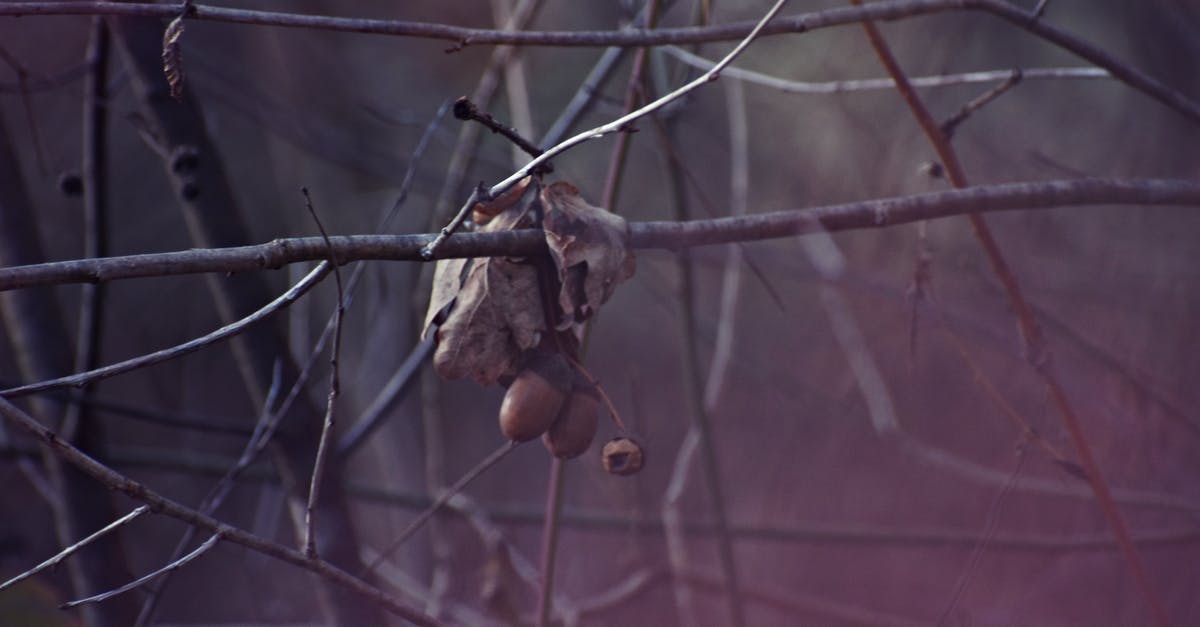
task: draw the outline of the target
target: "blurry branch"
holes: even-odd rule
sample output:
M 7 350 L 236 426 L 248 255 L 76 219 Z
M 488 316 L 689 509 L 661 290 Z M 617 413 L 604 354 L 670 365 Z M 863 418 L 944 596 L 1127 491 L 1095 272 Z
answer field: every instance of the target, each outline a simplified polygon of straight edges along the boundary
M 940 128 L 947 138 L 952 137 L 957 127 L 965 121 L 970 116 L 1006 92 L 1024 79 L 1024 73 L 1019 69 L 1013 69 L 1002 82 L 975 98 L 964 104 L 958 111 L 943 122 Z
M 74 353 L 64 313 L 52 289 L 35 289 L 0 294 L 0 317 L 12 346 L 13 358 L 24 380 L 52 379 L 74 370 Z M 43 462 L 49 482 L 41 482 L 37 475 L 27 472 L 37 486 L 46 485 L 53 487 L 52 513 L 55 533 L 61 546 L 66 546 L 88 531 L 101 527 L 117 517 L 110 495 L 95 489 L 91 481 L 48 451 L 43 451 Z M 0 264 L 18 264 L 44 260 L 45 256 L 36 220 L 40 214 L 28 195 L 4 123 L 0 119 Z M 67 570 L 74 594 L 87 595 L 119 585 L 131 578 L 123 550 L 115 536 L 106 536 L 85 547 L 68 564 Z M 33 398 L 32 408 L 42 420 L 60 430 L 58 436 L 93 455 L 105 445 L 103 422 L 86 420 L 81 424 L 66 420 L 65 404 L 51 398 Z M 84 609 L 82 619 L 89 624 L 104 627 L 129 625 L 136 615 L 136 607 L 124 599 L 111 604 Z
M 877 435 L 893 435 L 901 430 L 894 403 L 883 374 L 868 345 L 857 319 L 842 289 L 846 263 L 844 256 L 836 242 L 826 233 L 822 232 L 802 241 L 804 250 L 821 280 L 821 300 L 837 343 L 842 350 L 861 395 L 866 405 L 869 418 Z
M 315 573 L 325 581 L 335 583 L 357 593 L 390 612 L 419 625 L 437 625 L 437 622 L 335 566 L 319 558 L 309 558 L 299 551 L 264 539 L 168 499 L 138 482 L 115 471 L 82 452 L 5 399 L 0 398 L 0 415 L 21 428 L 66 461 L 101 483 L 106 487 L 149 505 L 154 512 L 168 516 L 218 535 L 223 539 Z
M 1017 70 L 995 70 L 917 77 L 910 78 L 910 83 L 915 87 L 930 88 L 1007 80 L 1018 70 L 1022 79 L 1112 79 L 1111 74 L 1104 69 L 1088 67 L 1058 67 L 1054 68 L 1033 68 Z M 832 94 L 857 91 L 895 89 L 895 82 L 889 78 L 859 79 L 813 82 L 784 79 L 756 71 L 731 66 L 722 71 L 723 77 L 771 88 L 786 92 L 804 94 Z M 665 46 L 662 51 L 685 63 L 700 69 L 710 69 L 715 62 L 675 46 Z
M 1182 180 L 1150 179 L 1082 179 L 1057 181 L 979 185 L 970 188 L 809 208 L 682 222 L 650 222 L 630 223 L 633 248 L 674 250 L 687 247 L 798 236 L 824 230 L 830 232 L 875 228 L 958 215 L 1095 205 L 1130 205 L 1200 207 L 1200 183 Z M 76 260 L 0 268 L 0 291 L 33 286 L 200 273 L 226 273 L 279 268 L 286 264 L 327 259 L 330 251 L 321 237 L 279 239 L 258 245 L 135 255 L 89 260 Z M 493 233 L 462 233 L 446 241 L 434 258 L 537 255 L 545 252 L 544 236 L 536 229 Z M 330 236 L 330 242 L 339 264 L 366 259 L 422 261 L 421 251 L 435 236 L 431 234 L 413 235 Z
M 682 442 L 676 455 L 671 474 L 663 496 L 661 510 L 661 526 L 672 577 L 672 590 L 677 613 L 683 625 L 694 625 L 699 624 L 696 616 L 690 588 L 680 575 L 687 570 L 689 562 L 685 534 L 684 516 L 680 505 L 700 439 L 698 428 L 693 424 L 689 429 Z
M 162 160 L 193 245 L 201 247 L 237 246 L 252 241 L 245 214 L 237 201 L 225 163 L 207 129 L 203 107 L 187 85 L 176 85 L 180 91 L 168 90 L 163 77 L 164 32 L 157 20 L 119 18 L 109 21 L 130 74 L 137 109 L 146 121 L 152 143 L 167 156 Z M 282 370 L 283 389 L 290 389 L 301 373 L 284 338 L 282 325 L 273 320 L 265 324 L 247 325 L 229 342 L 246 394 L 255 410 L 261 409 L 271 387 L 277 362 Z M 288 435 L 275 440 L 276 460 L 288 480 L 289 496 L 294 504 L 302 504 L 308 493 L 304 486 L 311 476 L 322 433 L 323 411 L 306 396 L 297 395 L 291 406 Z M 321 480 L 320 499 L 315 505 L 322 520 L 321 534 L 317 541 L 323 558 L 352 572 L 360 567 L 358 537 L 342 494 L 340 464 L 333 460 L 317 478 Z M 272 289 L 260 274 L 226 276 L 208 275 L 209 296 L 222 322 L 232 324 L 272 299 Z M 322 583 L 315 591 L 326 622 L 341 625 L 379 624 L 385 619 L 378 608 Z M 303 537 L 302 507 L 290 508 L 298 537 Z M 334 267 L 323 261 L 319 266 Z
M 916 546 L 971 549 L 982 536 L 976 530 L 943 526 L 893 526 L 866 524 L 858 520 L 818 524 L 770 525 L 730 524 L 730 532 L 741 541 L 823 545 Z M 997 532 L 988 542 L 992 550 L 1037 553 L 1061 553 L 1117 551 L 1110 533 L 1041 533 L 1032 531 L 1020 533 Z M 113 447 L 108 456 L 113 467 L 150 469 L 161 472 L 184 473 L 195 476 L 223 476 L 231 463 L 229 459 L 148 449 Z M 901 450 L 923 464 L 940 468 L 957 479 L 988 486 L 1002 486 L 1011 479 L 1011 473 L 968 461 L 907 436 L 902 441 Z M 662 519 L 629 516 L 606 511 L 565 507 L 560 517 L 561 526 L 580 531 L 621 534 L 666 535 Z M 461 492 L 448 500 L 445 506 L 466 517 L 478 528 L 479 519 L 485 517 L 497 525 L 541 526 L 544 512 L 539 509 L 476 503 Z M 1113 491 L 1119 503 L 1148 512 L 1165 512 L 1200 519 L 1200 504 L 1177 496 L 1118 488 Z M 425 510 L 435 501 L 424 494 L 350 483 L 346 492 L 357 501 L 408 510 Z M 1058 479 L 1026 477 L 1016 481 L 1013 491 L 1021 495 L 1078 501 L 1091 500 L 1091 492 Z M 1133 539 L 1141 547 L 1200 546 L 1200 529 L 1190 522 L 1175 526 L 1137 531 Z M 278 475 L 264 464 L 248 467 L 242 475 L 244 482 L 278 484 Z M 715 532 L 712 523 L 701 520 L 681 520 L 680 531 L 687 535 L 710 535 Z M 38 451 L 31 446 L 13 445 L 0 448 L 0 459 L 36 457 Z
M 466 473 L 452 485 L 442 489 L 441 494 L 399 533 L 397 537 L 366 566 L 366 571 L 371 571 L 375 569 L 393 553 L 423 525 L 435 514 L 439 512 L 446 504 L 463 490 L 475 479 L 491 468 L 517 447 L 515 442 L 510 441 L 503 444 Z
M 59 89 L 83 78 L 90 72 L 90 64 L 84 62 L 69 67 L 46 76 L 36 77 L 20 77 L 16 83 L 8 82 L 0 82 L 0 93 L 31 93 Z
M 565 484 L 564 475 L 566 467 L 566 460 L 553 455 L 547 487 L 544 513 L 542 523 L 540 557 L 538 570 L 537 603 L 534 624 L 538 627 L 546 627 L 549 623 L 554 597 L 554 575 L 558 546 L 558 539 L 561 529 L 560 520 L 564 501 L 563 496 Z
M 896 627 L 917 627 L 928 626 L 927 622 L 920 621 L 847 604 L 834 602 L 822 597 L 799 594 L 794 590 L 783 592 L 772 591 L 756 586 L 748 586 L 745 591 L 745 596 L 751 601 L 789 613 L 792 621 L 798 624 L 811 624 L 799 619 L 796 615 L 801 614 L 820 617 L 818 624 L 826 624 L 829 619 L 836 620 L 836 624 L 872 626 L 885 625 Z M 720 594 L 720 580 L 712 575 L 696 572 L 692 572 L 685 575 L 688 582 L 698 587 L 708 588 Z
M 617 199 L 631 137 L 630 133 L 621 133 L 617 137 L 610 154 L 609 164 L 600 199 L 600 205 L 615 213 L 619 213 Z M 626 86 L 624 105 L 621 115 L 630 114 L 645 98 L 643 91 L 643 78 L 649 51 L 647 48 L 638 48 L 634 53 L 632 65 Z M 638 17 L 638 27 L 651 29 L 655 28 L 658 16 L 659 0 L 647 0 L 643 10 L 644 18 Z
M 279 421 L 279 415 L 270 411 L 276 404 L 281 385 L 282 367 L 277 363 L 272 384 L 257 422 L 238 459 L 220 478 L 205 497 L 197 509 L 204 515 L 213 515 L 234 487 L 237 480 L 254 461 L 273 436 Z M 158 605 L 169 582 L 169 574 L 159 582 L 157 587 L 149 591 L 143 603 L 135 627 L 153 624 Z M 196 534 L 197 527 L 188 527 L 178 542 L 170 559 L 173 561 L 181 556 Z
M 732 537 L 728 529 L 729 523 L 728 508 L 722 482 L 722 474 L 714 438 L 711 413 L 704 401 L 704 381 L 699 350 L 699 332 L 695 308 L 695 274 L 690 249 L 676 252 L 676 263 L 679 286 L 676 294 L 680 352 L 680 370 L 686 410 L 697 435 L 703 480 L 711 515 L 716 526 L 716 548 L 728 598 L 729 624 L 738 627 L 746 624 L 744 603 L 740 591 L 740 580 Z M 668 196 L 673 214 L 681 223 L 690 217 L 688 200 L 681 163 L 675 159 L 673 130 L 658 118 L 653 116 L 652 120 L 670 190 Z M 687 464 L 680 459 L 675 478 L 681 481 L 686 477 Z M 733 58 L 732 54 L 725 59 L 726 63 Z M 777 3 L 773 9 L 778 9 L 782 3 Z M 664 503 L 664 518 L 668 506 Z
M 1047 341 L 1018 281 L 984 217 L 979 214 L 970 214 L 969 219 L 974 233 L 1006 295 L 1017 321 L 1026 360 L 1043 382 L 1058 412 L 1074 446 L 1081 467 L 1122 552 L 1130 572 L 1155 623 L 1162 627 L 1170 625 L 1171 621 L 1159 594 L 1147 571 L 1144 560 L 1132 541 L 1129 529 L 1112 496 L 1111 492 L 1091 449 L 1076 411 L 1058 377 Z M 909 82 L 879 30 L 872 21 L 864 21 L 862 26 L 881 63 L 896 83 L 897 90 L 936 152 L 951 184 L 956 188 L 968 188 L 968 179 L 947 133 L 936 122 Z M 850 0 L 856 6 L 861 0 Z
M 643 46 L 740 40 L 752 31 L 754 24 L 747 21 L 718 25 L 634 31 L 510 31 L 461 27 L 443 24 L 311 15 L 196 5 L 189 19 L 438 39 L 455 42 L 457 46 L 493 44 L 560 46 Z M 991 14 L 1107 70 L 1115 77 L 1195 121 L 1200 122 L 1200 105 L 1145 74 L 1124 64 L 1102 48 L 1039 19 L 1037 15 L 1004 0 L 889 0 L 858 7 L 840 7 L 789 16 L 776 20 L 761 34 L 799 33 L 869 20 L 893 20 L 934 13 L 970 10 Z M 0 4 L 0 15 L 63 15 L 82 14 L 135 15 L 174 18 L 180 10 L 180 4 L 122 3 L 101 1 L 68 1 L 64 2 L 12 2 Z

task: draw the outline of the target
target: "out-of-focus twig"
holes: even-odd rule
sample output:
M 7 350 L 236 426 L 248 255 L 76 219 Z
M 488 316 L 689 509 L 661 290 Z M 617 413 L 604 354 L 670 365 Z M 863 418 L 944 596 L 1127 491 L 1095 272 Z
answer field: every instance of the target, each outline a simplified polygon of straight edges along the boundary
M 704 484 L 717 532 L 716 537 L 719 561 L 728 591 L 730 624 L 739 627 L 745 624 L 744 605 L 739 590 L 740 584 L 732 537 L 728 531 L 727 505 L 721 483 L 722 479 L 710 414 L 704 402 L 703 378 L 698 347 L 698 330 L 695 311 L 695 282 L 693 266 L 688 249 L 676 253 L 676 263 L 680 284 L 676 297 L 678 313 L 681 351 L 680 364 L 686 407 L 698 434 Z M 668 196 L 675 219 L 682 222 L 690 218 L 687 196 L 680 165 L 672 156 L 670 131 L 658 118 L 652 118 L 670 188 Z
M 18 426 L 63 459 L 109 488 L 147 504 L 156 512 L 220 535 L 223 539 L 310 571 L 324 579 L 354 591 L 390 612 L 416 624 L 434 626 L 439 623 L 324 560 L 305 556 L 302 552 L 266 540 L 177 503 L 161 495 L 142 484 L 105 466 L 76 448 L 4 398 L 0 396 L 0 416 Z
M 1021 82 L 1026 77 L 1020 69 L 1015 69 L 1010 72 L 1009 76 L 1000 83 L 979 96 L 967 102 L 953 115 L 941 123 L 940 127 L 943 133 L 947 138 L 951 138 L 959 125 L 963 123 L 967 118 Z
M 1172 624 L 1139 552 L 1131 540 L 1128 527 L 1111 495 L 1111 491 L 1099 468 L 1075 410 L 1058 378 L 1046 340 L 1016 278 L 984 218 L 979 215 L 970 215 L 970 219 L 974 232 L 990 263 L 995 274 L 1003 286 L 1020 328 L 1025 356 L 1044 383 L 1061 417 L 1079 458 L 1079 462 L 1128 564 L 1131 574 L 1142 594 L 1154 621 L 1162 627 Z M 867 36 L 885 68 L 896 83 L 897 89 L 938 154 L 951 183 L 957 188 L 966 188 L 969 182 L 950 142 L 912 87 L 875 24 L 869 20 L 862 23 Z M 849 0 L 853 4 L 859 4 L 861 0 Z M 1038 26 L 1042 22 L 1030 22 Z
M 558 457 L 552 457 L 546 496 L 545 512 L 541 538 L 541 554 L 540 561 L 538 598 L 535 624 L 539 627 L 546 627 L 549 623 L 554 592 L 554 575 L 560 528 L 559 519 L 562 510 L 564 486 L 565 461 Z
M 733 80 L 754 84 L 790 93 L 824 95 L 850 92 L 895 89 L 895 81 L 890 78 L 859 79 L 813 82 L 790 80 L 735 66 L 731 66 L 722 71 L 722 75 Z M 909 78 L 913 87 L 924 88 L 944 87 L 985 82 L 1004 81 L 1013 75 L 1014 70 L 988 70 L 982 71 L 915 77 Z M 1101 68 L 1089 67 L 1050 67 L 1020 69 L 1022 79 L 1036 80 L 1113 79 L 1109 72 Z M 716 62 L 691 53 L 677 46 L 664 46 L 663 50 L 668 54 L 687 64 L 700 69 L 710 69 Z

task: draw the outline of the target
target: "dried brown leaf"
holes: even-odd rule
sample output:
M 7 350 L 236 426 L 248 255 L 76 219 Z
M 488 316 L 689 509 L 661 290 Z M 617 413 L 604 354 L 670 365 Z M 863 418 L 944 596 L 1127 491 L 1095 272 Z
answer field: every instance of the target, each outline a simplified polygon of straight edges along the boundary
M 182 99 L 184 75 L 182 54 L 180 39 L 184 31 L 183 15 L 179 15 L 170 22 L 163 34 L 163 46 L 162 57 L 164 74 L 169 86 L 170 94 L 177 101 Z
M 523 195 L 531 181 L 532 176 L 526 176 L 511 188 L 489 201 L 475 203 L 472 208 L 472 221 L 479 225 L 485 225 L 494 217 L 516 205 Z
M 636 267 L 635 257 L 627 247 L 629 228 L 624 219 L 604 209 L 587 204 L 573 185 L 558 181 L 541 191 L 541 199 L 545 212 L 543 222 L 547 243 L 555 262 L 562 285 L 559 295 L 559 303 L 564 315 L 561 328 L 587 319 L 610 297 L 617 285 L 632 276 Z
M 426 319 L 426 335 L 433 324 L 444 317 L 437 331 L 437 349 L 434 355 L 434 366 L 439 375 L 449 379 L 469 377 L 483 385 L 493 384 L 502 377 L 515 375 L 524 351 L 537 345 L 546 327 L 539 292 L 537 272 L 533 265 L 501 257 L 439 261 L 435 273 L 433 293 Z M 483 230 L 488 231 L 508 230 L 524 224 L 523 211 L 512 208 L 491 221 Z

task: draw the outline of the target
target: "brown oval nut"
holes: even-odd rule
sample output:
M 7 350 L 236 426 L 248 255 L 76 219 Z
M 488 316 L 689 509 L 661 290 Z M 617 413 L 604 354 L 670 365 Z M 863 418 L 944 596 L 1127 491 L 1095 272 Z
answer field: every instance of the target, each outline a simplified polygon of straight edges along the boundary
M 530 359 L 525 368 L 518 373 L 509 386 L 499 410 L 499 423 L 501 432 L 506 438 L 518 442 L 528 441 L 539 436 L 547 431 L 561 411 L 570 389 L 568 367 L 561 355 L 539 353 Z
M 645 459 L 643 447 L 635 440 L 627 436 L 619 436 L 606 443 L 602 452 L 602 460 L 605 470 L 611 474 L 622 475 L 631 475 L 640 471 L 644 464 Z
M 556 419 L 547 432 L 542 435 L 543 444 L 556 457 L 566 459 L 575 458 L 587 451 L 597 431 L 599 408 L 599 400 L 594 390 L 589 387 L 577 387 L 572 392 Z

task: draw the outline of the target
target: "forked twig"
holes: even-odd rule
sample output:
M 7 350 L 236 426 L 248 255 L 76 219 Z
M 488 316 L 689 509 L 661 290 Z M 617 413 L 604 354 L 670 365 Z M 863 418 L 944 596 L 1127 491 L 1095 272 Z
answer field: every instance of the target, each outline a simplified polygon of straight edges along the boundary
M 484 197 L 493 197 L 505 191 L 558 155 L 582 143 L 625 129 L 633 122 L 684 96 L 705 83 L 716 80 L 721 70 L 741 54 L 758 35 L 769 21 L 780 11 L 787 0 L 778 0 L 729 54 L 724 57 L 718 64 L 692 81 L 640 108 L 607 123 L 580 133 L 549 148 L 507 178 L 484 190 Z M 461 223 L 461 219 L 448 224 L 429 245 L 422 250 L 422 256 L 427 259 L 433 258 L 438 249 Z
M 314 208 L 307 188 L 302 188 L 307 208 L 328 248 L 329 257 L 328 262 L 333 268 L 337 293 L 337 300 L 334 318 L 334 327 L 330 358 L 331 373 L 327 404 L 311 476 L 308 497 L 305 509 L 303 546 L 306 555 L 311 558 L 317 556 L 316 537 L 316 510 L 328 456 L 333 427 L 336 421 L 335 406 L 340 392 L 339 363 L 344 307 L 344 292 L 338 260 L 329 239 L 328 234 Z

